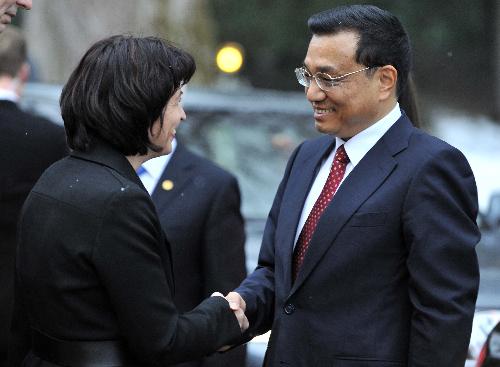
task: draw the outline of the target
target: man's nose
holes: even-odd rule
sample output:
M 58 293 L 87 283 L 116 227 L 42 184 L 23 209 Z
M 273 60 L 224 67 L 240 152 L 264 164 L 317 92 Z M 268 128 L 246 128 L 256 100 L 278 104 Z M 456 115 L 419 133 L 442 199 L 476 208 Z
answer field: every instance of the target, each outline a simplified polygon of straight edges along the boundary
M 32 7 L 32 0 L 17 0 L 16 3 L 17 6 L 20 7 L 25 8 L 23 9 L 30 10 Z
M 319 101 L 323 100 L 326 96 L 324 90 L 320 89 L 315 79 L 313 78 L 310 83 L 309 87 L 307 87 L 305 91 L 306 93 L 306 98 L 311 102 Z

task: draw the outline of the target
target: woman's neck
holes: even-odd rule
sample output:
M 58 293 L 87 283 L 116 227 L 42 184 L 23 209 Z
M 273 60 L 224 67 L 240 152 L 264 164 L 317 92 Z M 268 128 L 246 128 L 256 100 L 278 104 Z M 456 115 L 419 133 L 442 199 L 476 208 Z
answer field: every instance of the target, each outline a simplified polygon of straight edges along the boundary
M 148 152 L 148 154 L 144 155 L 126 156 L 126 158 L 132 166 L 133 167 L 136 172 L 140 166 L 145 162 L 150 159 L 155 157 L 150 153 L 152 152 Z

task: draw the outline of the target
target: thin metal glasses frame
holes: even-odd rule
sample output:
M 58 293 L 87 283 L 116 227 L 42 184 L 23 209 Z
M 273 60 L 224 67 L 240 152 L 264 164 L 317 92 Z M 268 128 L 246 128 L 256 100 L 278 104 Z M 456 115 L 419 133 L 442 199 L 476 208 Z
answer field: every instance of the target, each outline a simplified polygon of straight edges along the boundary
M 299 84 L 305 87 L 310 87 L 311 82 L 313 78 L 320 89 L 324 91 L 330 91 L 334 89 L 337 85 L 331 85 L 331 87 L 327 87 L 322 83 L 327 82 L 333 82 L 338 81 L 346 77 L 372 68 L 373 67 L 367 67 L 351 72 L 335 77 L 333 77 L 326 73 L 318 72 L 312 75 L 307 70 L 306 68 L 302 66 L 295 69 L 295 73 Z M 318 74 L 323 78 L 323 81 L 318 81 Z

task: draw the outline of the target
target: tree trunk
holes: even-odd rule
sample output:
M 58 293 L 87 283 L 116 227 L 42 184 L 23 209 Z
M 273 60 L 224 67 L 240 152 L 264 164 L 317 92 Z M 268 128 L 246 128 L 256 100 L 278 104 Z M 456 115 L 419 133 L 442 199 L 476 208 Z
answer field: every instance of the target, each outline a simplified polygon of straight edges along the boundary
M 55 83 L 64 83 L 86 50 L 96 41 L 114 34 L 127 33 L 137 35 L 153 35 L 166 38 L 194 55 L 198 68 L 196 81 L 203 83 L 209 82 L 214 69 L 212 65 L 215 43 L 213 21 L 206 0 L 41 0 L 37 0 L 32 11 L 26 13 L 24 24 L 31 60 L 34 64 L 36 75 L 41 81 Z

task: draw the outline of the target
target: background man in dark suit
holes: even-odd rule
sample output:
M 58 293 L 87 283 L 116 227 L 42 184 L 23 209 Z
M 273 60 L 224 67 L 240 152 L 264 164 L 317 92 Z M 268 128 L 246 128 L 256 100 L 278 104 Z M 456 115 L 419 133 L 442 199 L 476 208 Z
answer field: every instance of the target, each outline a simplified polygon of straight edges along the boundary
M 240 191 L 235 177 L 210 161 L 190 151 L 179 140 L 174 140 L 172 154 L 153 159 L 144 163 L 140 172 L 140 178 L 151 195 L 157 209 L 161 224 L 171 244 L 175 281 L 175 292 L 174 301 L 180 311 L 187 312 L 216 291 L 227 293 L 238 285 L 246 276 L 244 246 L 245 240 L 244 223 L 240 210 Z M 184 367 L 233 366 L 245 366 L 246 349 L 242 346 L 221 354 L 217 354 L 199 361 L 188 362 L 180 365 Z
M 326 135 L 298 146 L 290 159 L 267 221 L 257 269 L 229 296 L 246 308 L 253 334 L 272 329 L 266 357 L 266 366 L 405 367 L 462 367 L 466 357 L 479 282 L 478 266 L 475 248 L 480 236 L 475 220 L 478 208 L 475 181 L 466 159 L 458 150 L 414 127 L 397 102 L 404 92 L 411 65 L 411 50 L 407 34 L 397 18 L 388 12 L 370 5 L 354 5 L 330 10 L 311 16 L 308 24 L 313 35 L 302 67 L 296 69 L 297 78 L 313 108 L 316 129 Z
M 0 0 L 0 33 L 5 29 L 7 25 L 11 23 L 12 18 L 16 16 L 19 7 L 23 8 L 27 10 L 31 9 L 32 5 L 32 0 Z
M 64 129 L 46 120 L 21 111 L 17 105 L 23 87 L 29 76 L 29 66 L 26 61 L 26 44 L 20 32 L 10 26 L 0 36 L 0 157 L 2 157 L 2 172 L 0 176 L 0 323 L 0 367 L 5 363 L 7 348 L 6 348 L 13 301 L 13 290 L 15 238 L 17 220 L 23 203 L 31 189 L 43 171 L 51 164 L 66 155 L 66 147 Z

